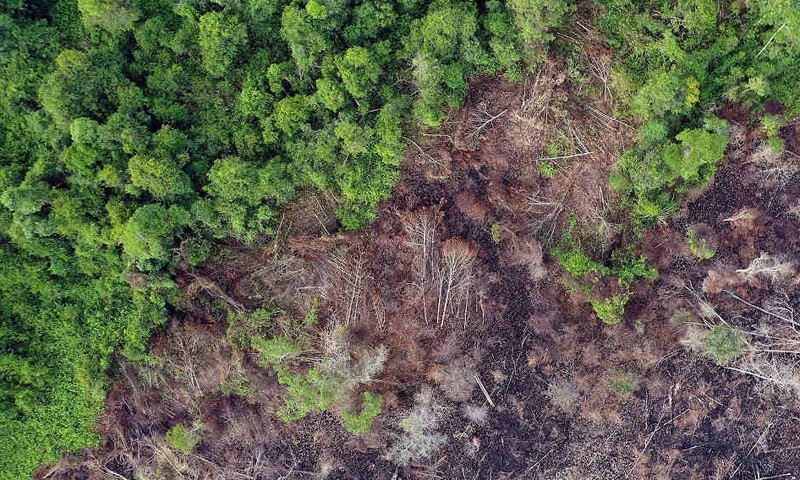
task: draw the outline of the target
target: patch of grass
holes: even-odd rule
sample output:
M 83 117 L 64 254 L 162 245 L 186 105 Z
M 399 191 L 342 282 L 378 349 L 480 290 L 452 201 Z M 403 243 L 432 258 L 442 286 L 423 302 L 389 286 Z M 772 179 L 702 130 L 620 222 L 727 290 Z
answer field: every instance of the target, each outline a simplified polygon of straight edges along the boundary
M 284 405 L 277 410 L 277 415 L 280 419 L 289 422 L 301 419 L 312 413 L 321 412 L 329 408 L 335 399 L 336 389 L 331 377 L 327 376 L 319 368 L 313 368 L 304 375 L 300 375 L 284 369 L 278 370 L 278 382 L 287 387 L 287 392 L 284 398 Z
M 612 379 L 610 383 L 611 388 L 616 392 L 621 395 L 633 392 L 635 388 L 635 380 L 632 375 L 625 373 L 623 374 L 619 374 Z
M 221 383 L 219 388 L 221 393 L 225 395 L 236 395 L 245 398 L 249 398 L 253 392 L 247 380 L 239 370 L 231 370 L 231 371 L 222 383 Z
M 537 170 L 540 176 L 546 179 L 551 179 L 555 177 L 557 173 L 557 168 L 555 164 L 552 160 L 542 160 L 538 162 Z
M 494 223 L 492 224 L 490 233 L 493 241 L 495 245 L 496 245 L 500 244 L 501 240 L 501 231 L 499 223 Z
M 315 297 L 311 301 L 311 307 L 304 320 L 304 324 L 307 326 L 315 326 L 318 322 L 318 316 L 319 298 Z
M 268 339 L 261 337 L 255 337 L 251 339 L 251 343 L 258 353 L 260 363 L 263 367 L 278 366 L 287 360 L 298 356 L 301 352 L 301 348 L 295 344 L 285 336 L 278 336 Z
M 635 330 L 639 335 L 643 335 L 645 333 L 646 327 L 645 323 L 640 320 L 637 320 L 634 325 Z

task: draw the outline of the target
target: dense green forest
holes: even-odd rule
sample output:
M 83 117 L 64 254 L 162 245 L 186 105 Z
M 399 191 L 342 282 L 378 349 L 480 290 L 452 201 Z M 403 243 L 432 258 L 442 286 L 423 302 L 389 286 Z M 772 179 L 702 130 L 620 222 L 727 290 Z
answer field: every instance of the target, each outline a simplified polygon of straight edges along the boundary
M 165 321 L 179 294 L 173 275 L 178 262 L 203 263 L 219 241 L 259 242 L 275 232 L 279 209 L 306 188 L 329 192 L 337 201 L 336 214 L 343 229 L 356 230 L 371 224 L 377 204 L 391 193 L 409 136 L 438 127 L 463 100 L 470 76 L 495 73 L 517 82 L 564 47 L 555 32 L 582 9 L 593 13 L 595 24 L 619 59 L 614 69 L 615 90 L 627 93 L 627 108 L 619 113 L 640 125 L 638 144 L 622 157 L 612 179 L 640 230 L 675 210 L 683 192 L 710 179 L 727 146 L 727 123 L 715 114 L 726 103 L 742 105 L 772 133 L 800 111 L 800 6 L 796 0 L 747 0 L 720 3 L 714 0 L 601 0 L 577 3 L 567 0 L 509 0 L 505 1 L 341 0 L 7 0 L 0 8 L 0 290 L 0 479 L 28 478 L 38 466 L 98 441 L 93 425 L 102 408 L 108 383 L 106 373 L 116 354 L 147 362 L 148 338 Z M 784 148 L 774 133 L 773 149 Z

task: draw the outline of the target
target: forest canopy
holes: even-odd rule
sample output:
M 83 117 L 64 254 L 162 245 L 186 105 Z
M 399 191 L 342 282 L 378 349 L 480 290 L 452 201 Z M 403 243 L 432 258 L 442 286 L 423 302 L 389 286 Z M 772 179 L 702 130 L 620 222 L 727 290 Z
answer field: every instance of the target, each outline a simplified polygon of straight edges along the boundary
M 470 76 L 499 73 L 511 81 L 520 81 L 559 48 L 556 32 L 578 8 L 572 0 L 434 0 L 189 0 L 8 0 L 0 8 L 0 314 L 0 479 L 27 478 L 42 464 L 99 441 L 93 427 L 108 388 L 107 371 L 117 351 L 131 359 L 146 359 L 150 334 L 165 322 L 179 294 L 173 276 L 178 262 L 202 263 L 217 241 L 257 242 L 274 234 L 281 208 L 306 189 L 328 192 L 335 199 L 338 224 L 345 230 L 359 230 L 374 221 L 376 205 L 388 196 L 399 175 L 400 161 L 410 135 L 441 126 L 449 110 L 462 104 Z M 675 209 L 681 193 L 710 179 L 727 146 L 728 125 L 714 113 L 725 102 L 739 102 L 759 116 L 769 101 L 782 105 L 786 119 L 800 113 L 800 10 L 795 0 L 751 0 L 730 4 L 707 0 L 597 0 L 588 3 L 605 42 L 623 58 L 615 68 L 616 86 L 630 93 L 629 112 L 641 126 L 638 144 L 621 158 L 613 179 L 633 216 L 646 225 Z

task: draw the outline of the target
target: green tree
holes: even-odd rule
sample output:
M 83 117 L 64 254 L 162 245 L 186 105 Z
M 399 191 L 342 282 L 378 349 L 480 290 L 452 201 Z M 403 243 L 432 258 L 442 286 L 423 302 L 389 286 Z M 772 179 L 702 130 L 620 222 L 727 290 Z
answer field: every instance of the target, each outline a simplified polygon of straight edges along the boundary
M 365 48 L 361 47 L 350 47 L 345 53 L 337 62 L 338 71 L 346 90 L 356 99 L 362 99 L 369 95 L 377 82 L 382 70 L 380 65 L 375 59 L 371 52 Z
M 560 26 L 565 15 L 570 10 L 570 2 L 566 0 L 506 0 L 507 8 L 511 15 L 514 25 L 519 33 L 519 37 L 524 49 L 526 60 L 533 65 L 543 61 L 545 50 L 541 47 L 554 38 L 550 30 Z
M 129 161 L 128 168 L 132 184 L 136 187 L 146 190 L 155 198 L 159 200 L 168 200 L 183 196 L 192 192 L 189 179 L 180 169 L 172 159 L 163 157 L 159 158 L 148 155 L 134 155 Z
M 155 271 L 162 267 L 169 259 L 169 253 L 173 243 L 174 235 L 180 232 L 189 222 L 189 213 L 177 206 L 167 208 L 159 204 L 150 204 L 139 207 L 118 231 L 117 238 L 125 254 L 136 267 L 143 271 Z
M 198 41 L 205 70 L 214 77 L 221 77 L 226 75 L 241 51 L 245 48 L 248 42 L 246 26 L 240 23 L 237 17 L 228 15 L 223 12 L 210 12 L 201 16 L 199 22 L 199 32 Z
M 117 33 L 126 30 L 130 30 L 135 22 L 139 19 L 140 13 L 135 0 L 77 0 L 78 7 L 83 17 L 83 21 L 88 25 L 95 25 L 103 28 L 112 33 Z

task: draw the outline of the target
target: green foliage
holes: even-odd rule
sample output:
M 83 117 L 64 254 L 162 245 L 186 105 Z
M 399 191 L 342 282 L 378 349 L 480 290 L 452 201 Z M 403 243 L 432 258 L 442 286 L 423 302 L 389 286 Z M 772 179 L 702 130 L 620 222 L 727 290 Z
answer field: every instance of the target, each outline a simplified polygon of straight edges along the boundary
M 637 151 L 629 151 L 620 158 L 610 184 L 623 194 L 624 201 L 630 206 L 636 219 L 646 225 L 651 224 L 675 210 L 677 206 L 676 196 L 694 186 L 705 184 L 715 172 L 717 164 L 722 160 L 728 141 L 727 122 L 715 118 L 707 119 L 704 128 L 686 129 L 674 137 L 679 143 L 665 141 L 662 136 L 665 129 L 662 122 L 648 122 L 640 134 L 640 141 Z
M 797 48 L 800 29 L 800 17 L 796 3 L 791 0 L 781 2 L 753 1 L 743 5 L 725 5 L 709 0 L 688 0 L 669 3 L 655 0 L 594 0 L 603 13 L 596 17 L 596 23 L 606 40 L 617 49 L 623 60 L 617 68 L 635 91 L 630 103 L 631 110 L 642 122 L 638 145 L 620 158 L 612 182 L 642 226 L 651 225 L 676 209 L 684 192 L 692 187 L 701 186 L 712 176 L 727 146 L 727 125 L 709 115 L 725 102 L 741 104 L 760 116 L 765 102 L 781 103 L 792 116 L 800 112 L 798 70 L 800 55 Z M 770 147 L 780 152 L 782 146 L 780 140 L 770 140 Z M 773 119 L 767 119 L 766 131 L 774 130 Z
M 780 115 L 765 115 L 762 119 L 762 125 L 767 135 L 767 144 L 774 153 L 779 154 L 783 153 L 785 150 L 785 144 L 783 139 L 778 136 L 781 129 L 786 126 L 786 121 L 784 117 Z
M 311 301 L 311 307 L 308 312 L 304 320 L 304 324 L 307 326 L 315 326 L 318 322 L 318 316 L 319 298 L 314 296 Z
M 573 220 L 567 227 L 558 247 L 553 248 L 551 252 L 561 266 L 570 275 L 564 282 L 571 291 L 579 291 L 586 295 L 599 319 L 609 325 L 616 325 L 621 322 L 634 285 L 640 281 L 654 281 L 658 276 L 658 271 L 647 265 L 647 256 L 642 254 L 637 255 L 633 246 L 612 251 L 610 266 L 593 260 L 575 237 L 576 224 Z M 621 293 L 608 296 L 605 283 L 616 277 L 617 283 L 622 289 Z
M 284 362 L 297 356 L 301 353 L 301 349 L 287 338 L 283 336 L 279 336 L 268 339 L 259 337 L 253 338 L 251 342 L 259 356 L 260 364 L 265 367 L 273 366 L 278 367 Z
M 624 294 L 622 295 L 616 295 L 601 299 L 592 299 L 591 304 L 598 317 L 604 323 L 608 325 L 616 325 L 620 323 L 624 314 L 624 309 L 629 299 L 629 294 Z
M 169 444 L 175 449 L 185 455 L 189 455 L 197 444 L 200 442 L 201 438 L 199 431 L 199 425 L 195 424 L 192 428 L 188 428 L 181 424 L 177 424 L 166 432 L 166 438 Z
M 719 324 L 712 327 L 707 334 L 705 342 L 705 348 L 708 355 L 720 365 L 726 365 L 740 357 L 742 355 L 747 344 L 744 333 L 740 330 L 725 324 Z
M 498 223 L 493 223 L 491 227 L 491 229 L 490 233 L 494 244 L 498 245 L 501 241 L 501 231 L 500 224 Z
M 239 370 L 231 370 L 227 377 L 225 379 L 220 385 L 220 392 L 226 395 L 237 395 L 243 398 L 249 398 L 253 394 L 253 390 L 244 375 Z
M 362 407 L 360 413 L 353 413 L 349 411 L 342 412 L 342 419 L 347 430 L 353 433 L 362 433 L 368 431 L 373 421 L 380 413 L 382 409 L 383 401 L 382 397 L 378 394 L 366 391 L 362 395 Z
M 511 15 L 513 24 L 517 31 L 522 45 L 525 59 L 529 64 L 534 65 L 544 60 L 546 51 L 541 48 L 554 38 L 550 30 L 560 26 L 566 13 L 571 10 L 571 1 L 567 0 L 508 0 L 507 7 Z
M 201 16 L 199 20 L 199 34 L 198 41 L 204 69 L 213 77 L 222 77 L 228 72 L 240 52 L 247 46 L 247 33 L 245 25 L 241 24 L 235 16 L 230 16 L 220 12 L 210 12 Z
M 180 207 L 174 207 L 167 208 L 160 204 L 149 204 L 138 208 L 128 220 L 117 229 L 116 236 L 123 249 L 124 253 L 136 267 L 143 271 L 156 271 L 163 267 L 168 261 L 174 235 L 181 230 L 189 221 L 189 213 Z
M 620 395 L 624 395 L 631 392 L 635 389 L 635 381 L 633 377 L 629 374 L 619 374 L 612 379 L 610 383 L 611 388 Z
M 552 250 L 559 263 L 568 273 L 574 277 L 579 278 L 592 273 L 603 274 L 607 271 L 602 265 L 592 260 L 581 250 L 565 250 L 561 248 L 556 248 Z
M 83 17 L 83 21 L 88 25 L 94 25 L 99 26 L 112 33 L 117 33 L 122 31 L 131 29 L 135 21 L 139 19 L 140 13 L 136 7 L 135 2 L 127 0 L 78 0 L 77 5 Z
M 333 378 L 323 373 L 320 369 L 315 367 L 311 369 L 304 375 L 296 374 L 284 369 L 278 369 L 278 382 L 288 388 L 284 400 L 284 405 L 277 412 L 277 416 L 281 419 L 288 422 L 301 419 L 312 413 L 324 411 L 334 402 L 336 389 Z
M 551 161 L 543 160 L 538 161 L 537 170 L 539 174 L 546 179 L 552 179 L 556 177 L 557 171 L 556 165 Z
M 688 246 L 691 253 L 700 260 L 705 260 L 713 258 L 716 254 L 716 248 L 712 248 L 709 244 L 708 239 L 699 236 L 697 230 L 693 229 L 688 229 L 687 234 Z
M 613 272 L 617 277 L 621 286 L 630 287 L 642 280 L 651 281 L 658 279 L 658 270 L 647 265 L 647 255 L 636 255 L 633 248 L 615 250 L 612 254 L 612 261 L 614 265 Z
M 646 327 L 645 323 L 640 320 L 637 320 L 634 325 L 635 330 L 639 335 L 643 335 L 646 331 Z

